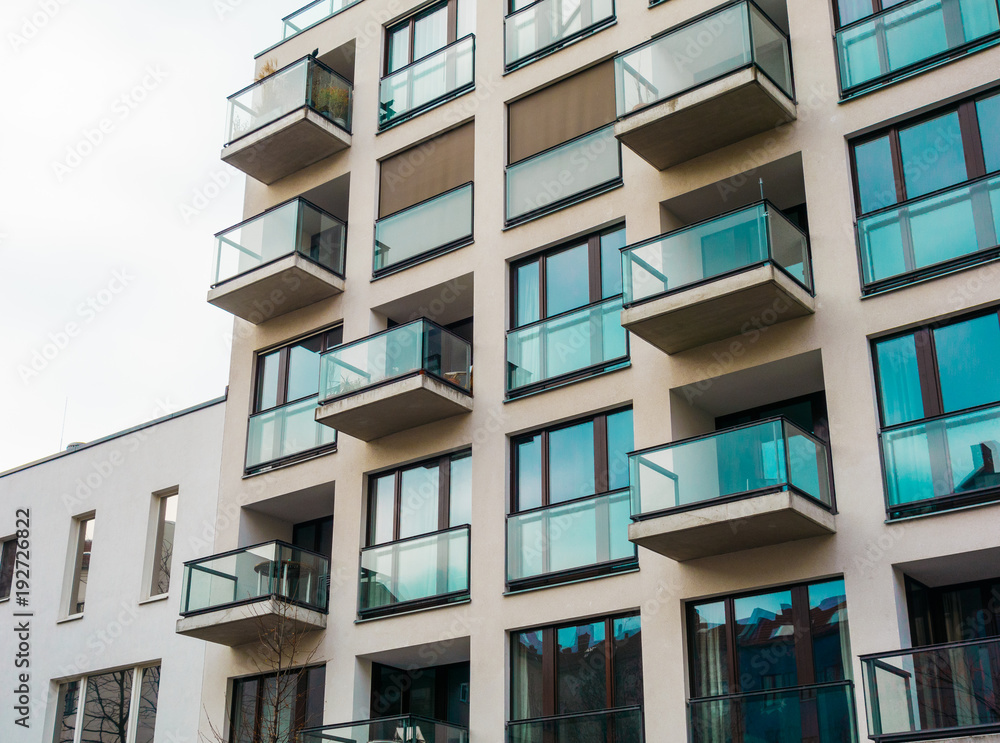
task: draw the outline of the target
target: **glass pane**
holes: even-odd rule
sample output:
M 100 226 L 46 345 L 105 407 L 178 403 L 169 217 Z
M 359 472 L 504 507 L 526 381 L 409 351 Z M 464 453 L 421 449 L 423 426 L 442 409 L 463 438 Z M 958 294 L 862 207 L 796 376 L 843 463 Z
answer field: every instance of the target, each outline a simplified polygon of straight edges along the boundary
M 259 678 L 233 680 L 232 722 L 232 743 L 254 743 L 254 731 L 256 726 L 257 694 L 259 683 Z
M 924 417 L 924 412 L 917 358 L 916 339 L 915 335 L 906 335 L 898 338 L 878 343 L 876 348 L 883 426 L 890 426 Z
M 337 435 L 334 429 L 315 421 L 316 395 L 308 398 L 254 415 L 250 418 L 246 462 L 247 469 L 252 469 L 275 460 L 291 456 L 336 443 Z
M 541 483 L 541 433 L 528 440 L 522 441 L 517 444 L 516 458 L 517 466 L 517 510 L 522 511 L 542 506 Z
M 612 0 L 543 0 L 533 4 L 526 0 L 515 0 L 511 4 L 512 13 L 531 5 L 522 12 L 505 19 L 505 63 L 509 67 L 516 63 L 614 17 L 614 5 Z
M 549 437 L 548 466 L 550 503 L 556 503 L 595 494 L 594 435 L 594 425 L 592 420 L 584 423 L 550 432 Z
M 792 90 L 791 64 L 787 40 L 775 24 L 754 6 L 749 7 L 754 62 L 784 91 L 790 95 Z
M 407 20 L 396 29 L 389 32 L 388 72 L 390 73 L 408 64 L 410 60 L 409 48 L 410 30 L 410 24 Z
M 952 412 L 1000 400 L 1000 321 L 996 312 L 975 319 L 935 329 L 934 334 L 944 412 Z
M 70 606 L 70 613 L 80 613 L 84 611 L 89 577 L 89 573 L 93 543 L 95 519 L 91 518 L 79 521 L 79 537 L 76 570 L 76 580 Z
M 899 138 L 901 155 L 907 198 L 914 198 L 967 180 L 967 173 L 959 117 L 956 111 L 899 131 Z
M 793 686 L 797 685 L 796 661 L 794 647 L 795 629 L 792 617 L 791 592 L 786 590 L 772 593 L 735 599 L 733 603 L 736 626 L 736 653 L 740 691 L 745 692 Z
M 897 199 L 889 136 L 885 136 L 857 146 L 854 150 L 861 213 L 868 213 L 896 203 Z
M 89 743 L 126 743 L 129 722 L 132 682 L 132 670 L 126 670 L 88 677 L 82 726 L 82 738 Z
M 557 697 L 556 714 L 563 714 L 605 709 L 607 705 L 606 661 L 595 654 L 603 654 L 605 649 L 605 621 L 601 621 L 572 627 L 561 628 L 556 631 L 557 647 L 556 671 L 557 675 Z
M 550 720 L 533 720 L 522 722 L 512 722 L 508 725 L 507 743 L 606 743 L 610 741 L 626 742 L 631 743 L 643 740 L 643 726 L 642 711 L 638 709 L 624 709 L 564 717 Z
M 845 680 L 850 675 L 851 659 L 849 640 L 849 630 L 845 588 L 843 580 L 836 580 L 830 582 L 810 585 L 808 589 L 814 672 L 814 683 L 821 683 Z
M 622 293 L 622 267 L 621 250 L 626 244 L 624 227 L 613 232 L 600 236 L 601 264 L 602 298 L 609 298 Z
M 455 189 L 376 221 L 374 269 L 380 271 L 447 246 L 456 245 L 471 239 L 473 232 L 472 218 L 473 212 L 473 186 L 469 184 Z
M 1000 94 L 978 101 L 976 107 L 987 172 L 992 172 L 1000 170 Z
M 541 318 L 539 302 L 540 298 L 539 275 L 539 259 L 519 266 L 516 271 L 516 297 L 517 303 L 515 325 L 517 327 L 537 321 Z
M 468 592 L 469 529 L 465 526 L 427 536 L 368 548 L 361 552 L 361 570 L 360 603 L 363 612 L 392 606 L 399 603 L 429 599 L 440 596 Z
M 398 69 L 380 82 L 380 126 L 384 127 L 418 108 L 427 106 L 461 89 L 471 87 L 474 82 L 474 37 L 469 36 L 426 56 L 403 69 Z
M 177 509 L 177 494 L 160 498 L 157 531 L 157 542 L 154 552 L 152 571 L 153 576 L 150 591 L 151 596 L 166 594 L 169 588 Z
M 639 616 L 613 619 L 613 643 L 614 707 L 639 705 L 643 704 L 641 633 L 641 622 Z
M 80 681 L 71 681 L 60 684 L 57 698 L 56 719 L 53 738 L 53 743 L 74 743 L 80 692 Z
M 417 18 L 414 24 L 414 50 L 413 59 L 417 60 L 445 46 L 447 42 L 447 4 Z
M 724 601 L 691 606 L 689 614 L 689 626 L 688 631 L 691 638 L 691 685 L 691 698 L 721 695 L 729 692 L 728 676 L 729 672 L 727 631 Z
M 471 523 L 471 515 L 472 465 L 471 452 L 452 457 L 450 465 L 450 513 L 449 526 L 453 527 Z
M 381 544 L 392 541 L 394 537 L 395 497 L 394 492 L 395 476 L 391 474 L 377 478 L 375 482 L 375 489 L 373 529 L 371 544 Z
M 545 650 L 542 630 L 515 633 L 512 647 L 511 698 L 511 719 L 519 720 L 543 716 L 544 681 L 543 674 L 543 655 Z
M 837 0 L 837 5 L 839 12 L 839 25 L 844 26 L 872 14 L 874 11 L 872 0 Z
M 439 469 L 437 463 L 406 469 L 401 473 L 401 497 L 399 538 L 404 539 L 411 536 L 437 531 L 439 527 L 438 511 L 439 507 Z
M 609 490 L 614 490 L 629 487 L 628 453 L 634 449 L 633 430 L 633 414 L 631 409 L 612 414 L 607 417 L 607 431 L 609 462 L 608 472 Z
M 152 743 L 154 735 L 157 707 L 158 690 L 160 677 L 160 666 L 153 666 L 141 670 L 141 685 L 135 743 Z
M 279 384 L 278 375 L 280 351 L 276 351 L 258 358 L 258 374 L 257 395 L 254 408 L 254 412 L 265 410 L 272 408 L 277 404 L 278 388 Z
M 590 303 L 588 249 L 587 243 L 546 257 L 546 316 L 553 316 L 569 310 L 584 306 Z
M 302 60 L 271 75 L 245 90 L 230 97 L 227 124 L 227 142 L 232 142 L 262 127 L 307 104 L 307 83 L 310 66 L 309 60 Z
M 287 392 L 286 397 L 287 401 L 295 401 L 318 393 L 320 359 L 319 355 L 322 348 L 322 336 L 315 336 L 291 347 L 289 351 Z

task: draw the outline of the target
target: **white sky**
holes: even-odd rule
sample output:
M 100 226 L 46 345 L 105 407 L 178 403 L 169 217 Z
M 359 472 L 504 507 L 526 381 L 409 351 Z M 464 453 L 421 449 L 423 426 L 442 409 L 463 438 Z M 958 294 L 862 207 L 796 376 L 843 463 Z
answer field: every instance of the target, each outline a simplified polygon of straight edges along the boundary
M 227 383 L 232 316 L 206 303 L 213 245 L 212 234 L 240 221 L 244 177 L 220 161 L 227 97 L 252 81 L 253 56 L 281 38 L 281 17 L 306 4 L 304 0 L 5 0 L 0 9 L 0 348 L 0 471 L 58 451 L 66 407 L 64 443 L 91 440 L 221 395 Z M 197 190 L 215 198 L 196 200 Z

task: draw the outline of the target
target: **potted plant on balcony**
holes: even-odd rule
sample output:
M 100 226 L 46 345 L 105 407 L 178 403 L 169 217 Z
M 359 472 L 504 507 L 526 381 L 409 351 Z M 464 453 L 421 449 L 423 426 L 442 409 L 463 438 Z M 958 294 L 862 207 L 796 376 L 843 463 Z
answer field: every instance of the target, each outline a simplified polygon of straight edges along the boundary
M 350 94 L 347 89 L 331 86 L 324 86 L 314 89 L 312 103 L 314 108 L 320 113 L 326 115 L 343 128 L 347 129 L 347 119 L 349 114 Z

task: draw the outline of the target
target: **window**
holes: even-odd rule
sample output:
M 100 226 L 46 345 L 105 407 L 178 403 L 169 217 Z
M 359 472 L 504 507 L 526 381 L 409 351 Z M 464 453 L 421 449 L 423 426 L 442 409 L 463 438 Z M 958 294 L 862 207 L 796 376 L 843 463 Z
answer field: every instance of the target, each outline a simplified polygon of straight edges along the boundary
M 332 556 L 332 534 L 333 520 L 332 516 L 327 516 L 305 522 L 294 524 L 292 532 L 292 544 L 296 547 L 322 555 L 328 558 Z
M 92 675 L 60 684 L 57 698 L 58 702 L 53 743 L 152 743 L 155 728 L 160 665 L 120 670 Z
M 687 634 L 689 643 L 692 741 L 744 741 L 773 739 L 780 729 L 784 738 L 799 740 L 798 734 L 785 729 L 791 724 L 803 726 L 801 740 L 853 741 L 852 715 L 854 706 L 849 683 L 851 664 L 845 591 L 842 579 L 747 595 L 735 596 L 689 604 L 687 608 Z M 827 684 L 802 693 L 801 688 Z
M 452 664 L 407 670 L 379 663 L 372 663 L 372 692 L 370 714 L 372 719 L 409 714 L 416 715 L 426 719 L 442 721 L 468 728 L 469 720 L 469 698 L 470 664 L 466 661 Z
M 313 415 L 319 390 L 320 354 L 341 344 L 343 329 L 339 326 L 279 348 L 259 353 L 256 362 L 256 372 L 248 437 L 246 468 L 248 472 L 258 471 L 280 462 L 286 462 L 335 448 L 336 435 L 332 428 L 316 422 Z
M 230 743 L 291 743 L 297 730 L 322 725 L 325 681 L 325 666 L 319 665 L 234 680 L 230 724 Z
M 888 515 L 892 518 L 947 509 L 995 499 L 1000 489 L 1000 413 L 996 404 L 1000 399 L 1000 317 L 995 309 L 986 314 L 931 326 L 874 342 L 874 346 Z
M 76 526 L 76 543 L 75 556 L 73 564 L 73 575 L 69 605 L 69 614 L 79 614 L 84 611 L 90 568 L 94 531 L 95 520 L 93 516 L 77 519 Z
M 448 0 L 435 4 L 386 30 L 387 39 L 385 64 L 386 74 L 390 74 L 441 49 L 451 43 L 473 32 L 475 27 L 475 4 L 466 0 Z
M 641 637 L 640 619 L 638 615 L 625 615 L 511 633 L 511 705 L 509 726 L 512 740 L 541 740 L 551 735 L 553 740 L 622 741 L 641 741 L 643 733 L 641 708 L 643 703 Z M 580 716 L 552 720 L 557 715 Z
M 148 591 L 148 596 L 155 596 L 167 594 L 170 583 L 171 568 L 177 513 L 177 491 L 167 494 L 154 497 L 156 513 L 155 530 L 151 566 L 151 576 Z
M 13 582 L 14 569 L 16 560 L 16 549 L 17 539 L 13 537 L 0 543 L 0 600 L 9 598 Z
M 988 638 L 1000 638 L 1000 577 L 954 585 L 930 587 L 906 575 L 907 604 L 913 648 L 943 643 L 963 642 Z
M 997 257 L 1000 228 L 1000 177 L 989 175 L 1000 170 L 1000 93 L 965 102 L 913 123 L 902 124 L 856 142 L 852 146 L 863 279 L 867 293 L 899 286 Z

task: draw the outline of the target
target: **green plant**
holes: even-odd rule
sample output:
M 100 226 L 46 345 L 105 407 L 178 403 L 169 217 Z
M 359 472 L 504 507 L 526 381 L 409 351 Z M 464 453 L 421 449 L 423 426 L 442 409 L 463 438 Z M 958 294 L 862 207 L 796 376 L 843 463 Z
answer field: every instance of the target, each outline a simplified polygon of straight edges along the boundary
M 333 118 L 347 120 L 348 112 L 350 101 L 350 94 L 348 90 L 339 87 L 327 86 L 314 89 L 313 100 L 313 108 L 322 113 L 327 113 Z
M 273 74 L 278 70 L 276 58 L 267 58 L 262 64 L 255 77 L 255 81 L 259 82 L 260 80 Z

